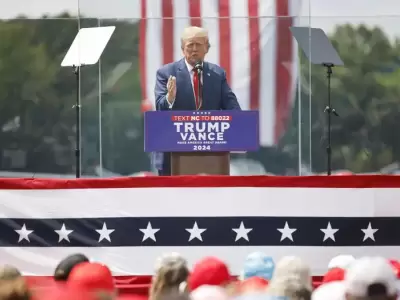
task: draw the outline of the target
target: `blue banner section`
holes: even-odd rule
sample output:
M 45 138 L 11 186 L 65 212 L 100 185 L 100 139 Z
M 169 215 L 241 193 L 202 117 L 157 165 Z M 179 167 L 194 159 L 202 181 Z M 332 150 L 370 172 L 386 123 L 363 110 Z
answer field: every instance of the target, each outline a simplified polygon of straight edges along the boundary
M 145 152 L 169 152 L 220 151 L 257 151 L 259 147 L 259 115 L 258 111 L 151 111 L 145 113 Z
M 190 246 L 200 246 L 204 247 L 223 246 L 291 246 L 296 254 L 295 248 L 299 246 L 329 247 L 336 248 L 332 253 L 343 251 L 342 247 L 365 247 L 364 251 L 368 252 L 368 247 L 372 247 L 369 253 L 373 252 L 376 247 L 385 246 L 400 246 L 400 235 L 394 234 L 400 227 L 400 217 L 306 217 L 274 216 L 270 217 L 258 216 L 242 216 L 238 207 L 238 215 L 234 217 L 201 217 L 197 216 L 189 217 L 118 217 L 96 218 L 0 218 L 0 247 L 98 247 L 161 246 L 169 247 Z M 190 239 L 190 235 L 197 232 L 200 238 Z M 88 206 L 83 206 L 82 215 L 89 215 L 89 211 L 84 209 Z M 154 208 L 154 215 L 160 214 L 161 208 Z M 113 198 L 109 200 L 111 207 Z M 28 205 L 28 209 L 36 210 Z M 155 238 L 149 238 L 149 234 Z

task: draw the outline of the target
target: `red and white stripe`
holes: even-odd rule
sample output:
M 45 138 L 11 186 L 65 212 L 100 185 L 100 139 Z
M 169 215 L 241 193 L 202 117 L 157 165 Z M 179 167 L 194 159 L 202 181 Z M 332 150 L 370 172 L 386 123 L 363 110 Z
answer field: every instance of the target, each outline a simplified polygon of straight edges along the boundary
M 55 219 L 65 220 L 67 229 L 73 229 L 75 238 L 92 243 L 85 228 L 82 234 L 79 227 L 70 228 L 68 219 L 85 218 L 92 219 L 89 226 L 96 230 L 109 218 L 140 218 L 145 219 L 157 217 L 180 218 L 189 216 L 193 218 L 242 217 L 326 217 L 334 219 L 340 217 L 365 218 L 365 226 L 374 218 L 397 218 L 400 214 L 400 184 L 398 176 L 352 176 L 347 178 L 339 176 L 330 177 L 322 176 L 292 178 L 273 176 L 228 176 L 224 177 L 202 176 L 194 181 L 192 177 L 156 177 L 71 180 L 61 179 L 0 179 L 0 217 L 6 219 L 2 221 L 2 234 L 12 236 L 20 246 L 0 245 L 0 265 L 8 264 L 17 267 L 25 275 L 48 276 L 53 274 L 55 266 L 65 257 L 74 253 L 82 253 L 94 260 L 110 266 L 114 275 L 151 275 L 154 271 L 154 261 L 163 254 L 173 252 L 181 253 L 188 261 L 189 266 L 206 256 L 221 257 L 228 265 L 233 275 L 241 274 L 244 257 L 257 250 L 266 253 L 276 261 L 285 256 L 298 256 L 308 263 L 314 276 L 324 274 L 331 259 L 340 254 L 347 254 L 355 257 L 368 256 L 399 257 L 400 249 L 399 245 L 374 245 L 375 241 L 366 241 L 365 246 L 297 246 L 296 242 L 300 229 L 295 234 L 293 244 L 268 245 L 214 246 L 196 245 L 162 246 L 163 242 L 156 239 L 152 246 L 112 245 L 114 237 L 120 239 L 123 234 L 131 241 L 140 241 L 141 236 L 114 226 L 110 223 L 108 228 L 114 230 L 110 237 L 110 244 L 104 247 L 100 246 L 74 247 L 72 243 L 49 247 L 37 247 L 37 240 L 44 244 L 44 231 L 34 231 L 34 239 L 18 241 L 18 235 L 13 229 L 25 222 L 28 229 L 32 230 L 46 218 L 50 227 L 58 223 Z M 389 229 L 379 227 L 377 240 L 390 233 Z M 339 229 L 342 234 L 354 234 L 354 227 Z M 132 224 L 132 229 L 139 225 Z M 162 233 L 166 228 L 159 228 Z M 361 227 L 358 232 L 362 234 Z
M 288 27 L 296 25 L 296 17 L 300 12 L 301 0 L 141 0 L 140 51 L 141 82 L 143 99 L 153 99 L 156 71 L 162 65 L 183 58 L 180 46 L 180 36 L 184 28 L 188 26 L 200 26 L 208 29 L 211 47 L 206 59 L 223 67 L 227 73 L 227 78 L 241 105 L 244 110 L 260 110 L 260 140 L 262 145 L 266 146 L 276 144 L 285 131 L 291 113 L 297 75 L 297 47 Z

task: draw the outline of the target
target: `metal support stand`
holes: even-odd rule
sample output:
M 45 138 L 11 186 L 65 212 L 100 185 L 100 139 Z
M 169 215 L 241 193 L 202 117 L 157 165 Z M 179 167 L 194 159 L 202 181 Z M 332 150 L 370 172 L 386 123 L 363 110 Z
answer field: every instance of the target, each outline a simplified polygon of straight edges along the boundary
M 332 68 L 335 66 L 332 64 L 322 64 L 327 68 L 328 90 L 328 101 L 327 105 L 324 110 L 325 113 L 327 113 L 327 146 L 326 150 L 327 154 L 327 175 L 331 175 L 332 168 L 331 163 L 332 159 L 331 138 L 331 114 L 336 115 L 334 116 L 339 116 L 335 109 L 331 106 L 331 82 Z
M 76 145 L 75 152 L 76 174 L 76 178 L 80 178 L 81 173 L 80 169 L 81 155 L 81 123 L 80 114 L 81 110 L 80 97 L 80 67 L 78 66 L 79 67 L 74 66 L 73 68 L 76 80 L 76 101 L 74 106 L 76 114 Z

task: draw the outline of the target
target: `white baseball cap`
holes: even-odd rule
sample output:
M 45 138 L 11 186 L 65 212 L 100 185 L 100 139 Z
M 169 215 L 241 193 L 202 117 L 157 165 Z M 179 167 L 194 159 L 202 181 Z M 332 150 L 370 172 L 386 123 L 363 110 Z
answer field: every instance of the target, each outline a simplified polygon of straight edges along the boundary
M 391 266 L 386 259 L 379 257 L 364 257 L 353 262 L 349 269 L 347 270 L 344 283 L 345 285 L 345 293 L 357 297 L 366 297 L 371 296 L 373 286 L 378 284 L 383 287 L 382 294 L 389 296 L 395 296 L 397 293 L 397 288 L 396 277 Z
M 312 300 L 343 300 L 345 299 L 344 292 L 344 286 L 343 282 L 335 281 L 337 282 L 332 282 L 324 284 L 323 284 L 316 289 L 312 294 Z
M 339 255 L 331 259 L 328 265 L 328 269 L 337 268 L 347 269 L 355 259 L 352 255 Z

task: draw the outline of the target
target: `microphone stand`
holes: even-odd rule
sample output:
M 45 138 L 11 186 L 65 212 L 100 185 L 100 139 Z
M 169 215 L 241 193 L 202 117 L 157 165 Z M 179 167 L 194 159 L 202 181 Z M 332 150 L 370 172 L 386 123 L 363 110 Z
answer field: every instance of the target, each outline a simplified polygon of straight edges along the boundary
M 74 106 L 76 115 L 76 143 L 75 154 L 76 174 L 76 178 L 80 178 L 80 174 L 81 172 L 80 168 L 81 156 L 81 125 L 80 120 L 81 122 L 80 115 L 81 110 L 80 95 L 80 89 L 79 91 L 80 83 L 80 67 L 82 66 L 73 66 L 73 71 L 75 75 L 76 83 L 76 101 Z
M 203 100 L 202 89 L 202 83 L 201 81 L 203 68 L 202 66 L 202 62 L 197 62 L 194 68 L 196 71 L 198 75 L 198 79 L 199 81 L 197 93 L 199 98 L 199 105 L 198 109 L 196 106 L 196 110 L 200 110 L 202 105 Z

